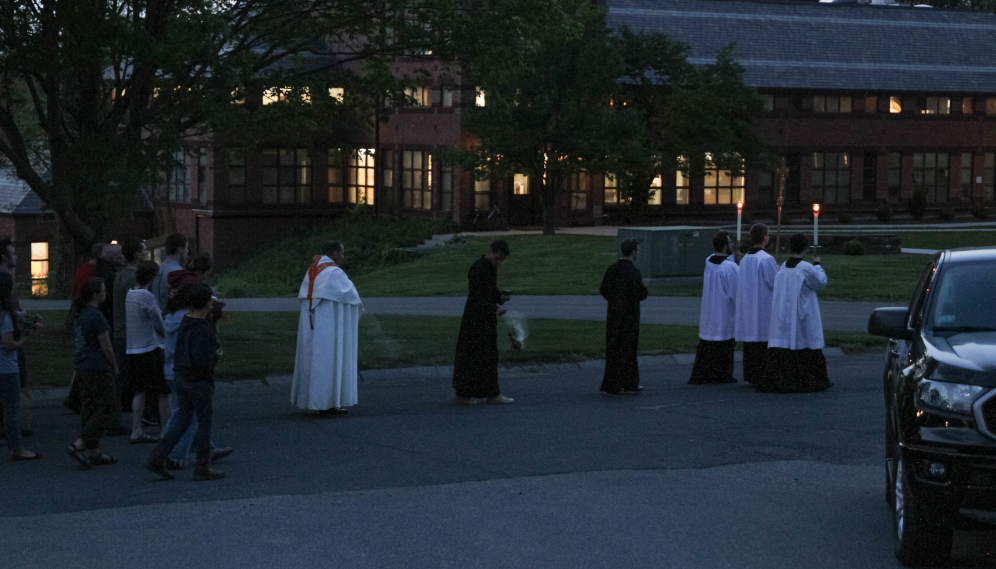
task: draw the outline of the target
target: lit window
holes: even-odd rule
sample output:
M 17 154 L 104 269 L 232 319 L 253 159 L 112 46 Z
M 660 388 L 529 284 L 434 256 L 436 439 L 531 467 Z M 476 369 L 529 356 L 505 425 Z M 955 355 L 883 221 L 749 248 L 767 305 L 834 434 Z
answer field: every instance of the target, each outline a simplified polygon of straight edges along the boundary
M 344 100 L 345 91 L 344 88 L 338 87 L 328 88 L 330 98 L 335 99 L 338 103 L 342 103 Z
M 619 201 L 618 179 L 615 174 L 606 173 L 604 177 L 604 205 L 617 205 Z
M 986 98 L 986 115 L 996 115 L 996 98 Z
M 849 204 L 850 186 L 850 166 L 849 153 L 845 152 L 839 153 L 818 153 L 813 153 L 813 168 L 811 172 L 811 186 L 813 203 L 826 204 Z
M 974 113 L 974 107 L 973 109 L 974 100 L 970 97 L 964 97 L 962 100 L 962 114 L 970 115 Z
M 864 113 L 877 113 L 877 106 L 878 98 L 875 96 L 866 96 L 864 100 Z
M 713 164 L 711 155 L 707 154 L 706 159 L 707 165 L 704 178 L 704 205 L 722 205 L 735 203 L 744 199 L 744 179 L 743 175 L 734 176 L 730 170 L 719 170 L 717 166 Z
M 515 174 L 513 180 L 513 195 L 528 195 L 530 192 L 530 176 L 523 174 Z
M 678 170 L 675 177 L 676 187 L 676 203 L 679 205 L 688 205 L 689 201 L 689 179 L 686 173 L 680 170 Z
M 432 206 L 432 157 L 430 153 L 422 151 L 402 151 L 402 204 L 404 208 L 420 210 L 430 210 Z
M 49 274 L 49 244 L 46 242 L 35 242 L 30 245 L 31 262 L 30 267 L 32 282 L 32 294 L 36 296 L 46 296 L 48 293 L 48 287 L 46 281 Z
M 660 205 L 662 202 L 662 176 L 658 175 L 652 180 L 651 184 L 650 193 L 648 197 L 648 205 Z
M 475 208 L 478 210 L 486 210 L 490 209 L 490 180 L 475 180 L 474 185 L 474 190 Z
M 348 202 L 353 203 L 364 203 L 371 206 L 374 202 L 375 176 L 375 149 L 360 149 L 350 153 L 348 165 Z
M 923 102 L 920 110 L 921 114 L 950 114 L 950 97 L 927 97 Z
M 902 112 L 902 101 L 901 97 L 896 96 L 892 96 L 890 99 L 890 113 L 894 114 Z
M 295 89 L 291 87 L 272 87 L 263 91 L 263 105 L 268 105 L 280 102 L 295 100 Z M 297 89 L 299 94 L 297 99 L 305 103 L 310 103 L 310 96 L 306 87 Z
M 476 98 L 475 100 L 476 106 L 485 107 L 485 94 L 482 90 L 478 89 L 476 93 Z
M 407 89 L 405 91 L 409 106 L 422 107 L 427 107 L 431 106 L 431 89 L 421 86 Z

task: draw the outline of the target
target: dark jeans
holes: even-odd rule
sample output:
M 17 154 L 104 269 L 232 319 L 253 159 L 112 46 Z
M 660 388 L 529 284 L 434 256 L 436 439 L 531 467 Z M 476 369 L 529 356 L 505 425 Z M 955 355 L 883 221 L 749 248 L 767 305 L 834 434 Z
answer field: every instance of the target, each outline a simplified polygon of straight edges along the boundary
M 192 445 L 198 465 L 206 465 L 210 463 L 214 383 L 206 380 L 192 381 L 177 374 L 174 396 L 178 398 L 178 406 L 175 417 L 171 418 L 160 442 L 151 455 L 159 459 L 165 459 L 176 445 L 190 426 L 195 415 L 198 422 Z
M 116 386 L 120 395 L 121 407 L 123 411 L 130 411 L 134 394 L 134 389 L 131 385 L 129 379 L 126 352 L 127 343 L 125 338 L 114 337 L 112 341 L 113 350 L 119 373 L 116 379 Z
M 80 437 L 88 449 L 98 448 L 100 439 L 108 429 L 114 425 L 116 420 L 120 420 L 120 414 L 114 380 L 110 371 L 76 369 L 76 383 L 79 387 L 81 400 L 81 419 L 82 427 Z
M 21 397 L 20 376 L 16 373 L 0 374 L 0 407 L 3 411 L 3 426 L 8 448 L 15 451 L 21 448 L 21 428 L 20 424 L 21 406 Z

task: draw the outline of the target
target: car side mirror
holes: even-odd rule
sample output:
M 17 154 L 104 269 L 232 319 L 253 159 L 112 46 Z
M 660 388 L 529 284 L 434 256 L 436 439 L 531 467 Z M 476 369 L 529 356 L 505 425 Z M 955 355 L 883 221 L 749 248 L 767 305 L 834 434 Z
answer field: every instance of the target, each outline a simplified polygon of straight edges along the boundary
M 905 307 L 885 307 L 874 310 L 870 317 L 868 325 L 868 332 L 873 335 L 905 340 L 911 340 L 914 335 L 914 331 L 908 328 L 907 324 L 909 316 L 909 310 Z

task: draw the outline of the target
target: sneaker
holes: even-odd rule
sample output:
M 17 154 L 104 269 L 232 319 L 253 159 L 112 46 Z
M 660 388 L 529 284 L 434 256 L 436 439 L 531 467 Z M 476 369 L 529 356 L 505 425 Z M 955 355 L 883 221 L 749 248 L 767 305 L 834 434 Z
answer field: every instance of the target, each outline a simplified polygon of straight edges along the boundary
M 174 478 L 173 474 L 169 472 L 167 465 L 167 460 L 150 456 L 144 464 L 145 468 L 155 473 L 166 480 L 173 480 Z
M 492 404 L 509 404 L 514 403 L 514 399 L 502 395 L 498 395 L 487 398 L 487 403 Z
M 226 477 L 225 472 L 215 471 L 209 466 L 196 465 L 194 469 L 193 480 L 196 481 L 203 481 L 218 480 Z
M 477 399 L 472 398 L 456 396 L 454 398 L 454 403 L 461 405 L 473 405 L 477 403 Z
M 231 447 L 222 447 L 220 448 L 214 448 L 211 450 L 210 457 L 212 463 L 222 459 L 230 455 L 235 450 Z
M 166 458 L 166 468 L 171 471 L 178 470 L 182 470 L 185 466 L 184 462 L 174 460 L 170 458 Z

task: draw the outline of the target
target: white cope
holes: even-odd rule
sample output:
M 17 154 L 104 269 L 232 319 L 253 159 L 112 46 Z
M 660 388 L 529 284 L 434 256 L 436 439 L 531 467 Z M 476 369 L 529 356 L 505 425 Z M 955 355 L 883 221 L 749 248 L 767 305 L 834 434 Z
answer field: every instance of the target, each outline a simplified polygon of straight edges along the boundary
M 708 341 L 725 341 L 734 338 L 734 332 L 739 266 L 729 257 L 717 265 L 709 260 L 717 255 L 711 255 L 706 261 L 705 266 L 703 290 L 700 317 L 700 326 L 699 335 L 700 339 Z
M 776 276 L 772 300 L 772 307 L 768 346 L 776 348 L 801 349 L 822 349 L 824 345 L 822 322 L 816 292 L 823 289 L 827 283 L 827 275 L 820 266 L 802 260 L 795 268 L 789 268 L 783 263 Z
M 736 307 L 735 337 L 738 342 L 768 342 L 772 299 L 775 277 L 778 270 L 777 264 L 772 256 L 762 250 L 745 256 L 741 259 L 738 279 Z

